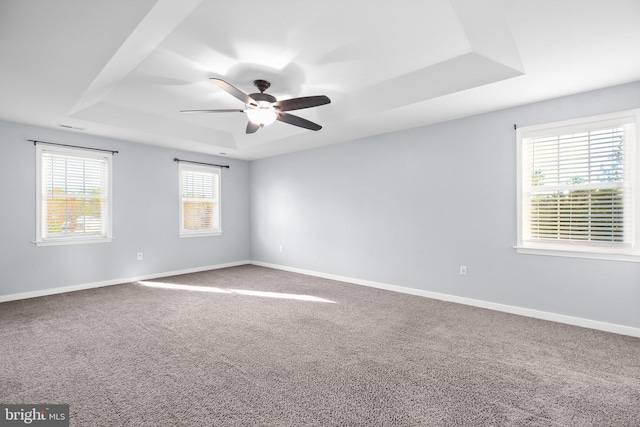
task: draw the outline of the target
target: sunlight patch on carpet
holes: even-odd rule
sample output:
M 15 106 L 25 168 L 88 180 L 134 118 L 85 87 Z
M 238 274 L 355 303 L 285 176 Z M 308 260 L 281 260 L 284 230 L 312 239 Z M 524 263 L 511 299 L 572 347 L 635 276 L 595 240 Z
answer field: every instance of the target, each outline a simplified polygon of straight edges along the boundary
M 315 296 L 295 294 L 272 292 L 259 291 L 235 289 L 225 289 L 213 287 L 178 284 L 167 283 L 163 282 L 139 281 L 137 283 L 146 287 L 176 290 L 182 290 L 204 292 L 215 293 L 236 294 L 240 295 L 273 298 L 297 300 L 315 302 L 334 303 L 336 302 Z
M 230 292 L 243 295 L 244 295 L 273 298 L 289 299 L 305 301 L 321 302 L 330 303 L 336 303 L 333 301 L 329 300 L 318 297 L 308 295 L 304 295 L 283 293 L 272 292 L 258 291 L 249 290 L 229 289 Z
M 201 286 L 176 284 L 160 282 L 138 281 L 138 283 L 144 286 L 149 287 L 166 289 L 183 290 L 204 292 L 217 293 L 232 293 L 228 291 L 220 288 Z

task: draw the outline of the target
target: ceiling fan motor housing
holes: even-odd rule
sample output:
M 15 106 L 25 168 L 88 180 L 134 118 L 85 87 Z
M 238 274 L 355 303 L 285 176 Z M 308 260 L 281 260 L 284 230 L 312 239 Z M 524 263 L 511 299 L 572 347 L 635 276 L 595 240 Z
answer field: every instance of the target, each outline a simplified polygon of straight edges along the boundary
M 269 94 L 261 93 L 254 93 L 249 95 L 253 100 L 258 101 L 265 101 L 267 102 L 274 103 L 278 100 L 275 97 Z

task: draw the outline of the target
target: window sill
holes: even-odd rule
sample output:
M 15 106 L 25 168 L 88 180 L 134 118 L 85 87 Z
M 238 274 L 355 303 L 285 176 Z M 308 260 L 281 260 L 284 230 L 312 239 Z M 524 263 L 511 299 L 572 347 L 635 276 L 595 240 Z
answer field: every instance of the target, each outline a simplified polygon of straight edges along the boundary
M 630 262 L 640 262 L 640 254 L 619 254 L 595 252 L 587 252 L 566 250 L 554 249 L 545 249 L 514 246 L 517 253 L 522 254 L 565 257 L 591 259 Z
M 220 231 L 218 232 L 212 232 L 192 233 L 185 233 L 179 234 L 179 238 L 183 238 L 202 237 L 217 236 L 221 235 L 223 233 Z
M 56 239 L 35 241 L 31 242 L 38 246 L 53 246 L 66 245 L 85 244 L 104 243 L 108 243 L 112 242 L 113 238 L 95 238 L 91 239 Z

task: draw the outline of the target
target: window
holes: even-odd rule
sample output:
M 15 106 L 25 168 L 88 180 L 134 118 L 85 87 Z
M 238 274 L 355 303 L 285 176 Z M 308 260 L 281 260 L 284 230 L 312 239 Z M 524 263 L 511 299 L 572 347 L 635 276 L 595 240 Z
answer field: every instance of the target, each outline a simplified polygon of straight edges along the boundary
M 640 261 L 638 246 L 638 170 L 636 124 L 640 109 L 582 119 L 518 129 L 518 252 L 540 254 L 634 261 Z
M 185 237 L 221 234 L 220 207 L 220 168 L 208 166 L 179 163 L 180 195 L 180 236 Z
M 88 150 L 39 146 L 36 148 L 37 182 L 36 244 L 41 245 L 108 242 L 112 241 L 111 210 L 112 205 L 111 186 L 111 174 L 112 154 Z

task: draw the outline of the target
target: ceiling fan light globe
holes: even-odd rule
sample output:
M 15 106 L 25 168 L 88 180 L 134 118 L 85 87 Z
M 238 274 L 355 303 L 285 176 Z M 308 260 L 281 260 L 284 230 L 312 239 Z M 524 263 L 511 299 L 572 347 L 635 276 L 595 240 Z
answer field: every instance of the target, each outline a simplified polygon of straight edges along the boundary
M 277 119 L 277 114 L 272 107 L 266 108 L 262 108 L 253 108 L 245 110 L 249 120 L 255 124 L 262 126 L 266 126 L 271 124 Z

